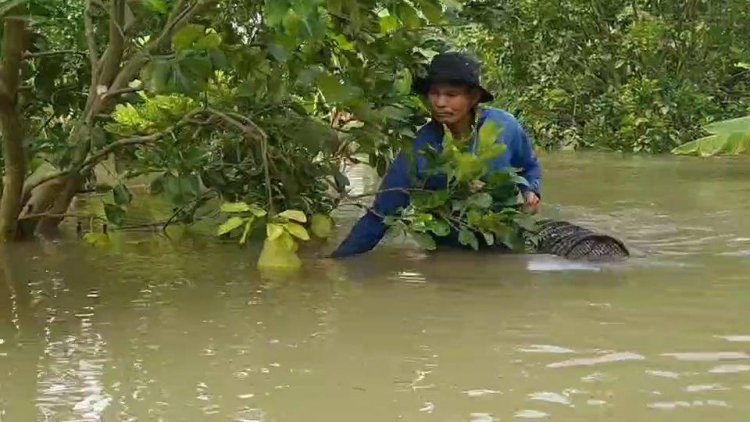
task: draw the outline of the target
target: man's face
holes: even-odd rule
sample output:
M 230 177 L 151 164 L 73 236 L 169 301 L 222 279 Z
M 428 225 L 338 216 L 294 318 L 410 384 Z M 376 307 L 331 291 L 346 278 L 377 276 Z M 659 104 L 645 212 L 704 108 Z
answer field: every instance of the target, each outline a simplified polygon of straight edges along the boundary
M 428 93 L 428 97 L 434 119 L 443 124 L 454 124 L 462 120 L 478 102 L 479 98 L 479 94 L 465 86 L 438 83 L 432 85 Z

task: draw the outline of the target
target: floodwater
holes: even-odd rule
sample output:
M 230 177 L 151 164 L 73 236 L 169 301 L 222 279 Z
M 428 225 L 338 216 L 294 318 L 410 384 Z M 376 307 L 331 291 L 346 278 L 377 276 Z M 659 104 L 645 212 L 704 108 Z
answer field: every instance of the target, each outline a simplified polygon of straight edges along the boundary
M 295 276 L 259 275 L 253 267 L 258 252 L 196 236 L 174 243 L 158 237 L 134 235 L 116 249 L 98 250 L 79 243 L 20 245 L 5 253 L 0 274 L 0 420 L 5 421 L 199 421 L 520 421 L 531 419 L 562 421 L 750 421 L 750 160 L 635 157 L 599 154 L 545 155 L 544 215 L 573 221 L 618 236 L 632 248 L 635 256 L 625 263 L 593 266 L 542 256 L 501 256 L 448 251 L 425 256 L 407 242 L 391 242 L 364 256 L 340 262 L 323 262 L 307 257 L 305 271 Z M 359 211 L 341 210 L 339 238 L 345 235 Z M 358 171 L 352 177 L 359 187 L 375 183 L 371 175 Z

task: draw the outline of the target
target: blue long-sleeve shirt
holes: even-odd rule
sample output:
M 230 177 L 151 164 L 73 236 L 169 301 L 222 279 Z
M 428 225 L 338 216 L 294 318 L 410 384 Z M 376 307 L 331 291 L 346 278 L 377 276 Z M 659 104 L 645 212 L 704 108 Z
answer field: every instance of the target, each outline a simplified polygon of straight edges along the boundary
M 419 129 L 413 147 L 416 163 L 411 163 L 404 152 L 399 153 L 386 174 L 380 187 L 381 192 L 376 196 L 372 208 L 356 223 L 347 237 L 332 255 L 336 259 L 366 252 L 374 248 L 381 240 L 387 229 L 381 216 L 390 215 L 409 205 L 409 195 L 404 191 L 397 191 L 414 187 L 414 177 L 421 178 L 426 165 L 426 159 L 417 153 L 429 146 L 441 152 L 444 132 L 442 125 L 433 121 Z M 513 115 L 502 110 L 490 108 L 485 108 L 479 118 L 479 127 L 489 121 L 494 121 L 498 127 L 503 127 L 502 134 L 498 136 L 497 142 L 503 142 L 507 147 L 505 153 L 492 161 L 490 171 L 513 167 L 521 170 L 519 174 L 528 181 L 529 186 L 519 185 L 520 190 L 525 191 L 531 190 L 540 196 L 541 190 L 541 169 L 529 138 L 522 126 Z M 435 190 L 444 189 L 446 185 L 446 177 L 431 177 L 426 181 L 425 188 Z M 411 165 L 416 165 L 415 172 L 410 172 Z

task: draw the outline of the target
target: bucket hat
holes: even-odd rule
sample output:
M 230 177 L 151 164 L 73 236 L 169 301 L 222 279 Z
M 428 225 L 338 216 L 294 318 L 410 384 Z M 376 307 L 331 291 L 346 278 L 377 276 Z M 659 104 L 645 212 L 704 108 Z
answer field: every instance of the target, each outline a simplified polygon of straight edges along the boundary
M 431 85 L 435 83 L 444 83 L 461 84 L 478 88 L 482 94 L 479 102 L 491 102 L 495 97 L 480 84 L 480 66 L 478 62 L 467 55 L 463 53 L 455 52 L 449 52 L 440 54 L 434 57 L 428 69 L 426 77 L 419 77 L 415 78 L 413 86 L 414 91 L 422 95 L 426 96 L 429 91 Z

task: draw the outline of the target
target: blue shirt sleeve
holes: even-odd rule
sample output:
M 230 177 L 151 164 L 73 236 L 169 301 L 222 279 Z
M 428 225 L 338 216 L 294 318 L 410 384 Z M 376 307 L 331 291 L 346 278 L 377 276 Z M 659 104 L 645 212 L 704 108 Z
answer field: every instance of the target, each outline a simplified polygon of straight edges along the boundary
M 533 149 L 532 142 L 520 123 L 516 123 L 514 130 L 504 134 L 511 137 L 508 144 L 511 145 L 511 157 L 510 164 L 515 168 L 521 168 L 519 175 L 525 178 L 528 182 L 530 186 L 519 186 L 521 192 L 532 191 L 541 197 L 541 183 L 542 171 L 536 155 Z
M 379 189 L 380 193 L 376 195 L 372 208 L 356 223 L 347 237 L 331 256 L 335 258 L 342 258 L 366 252 L 374 248 L 381 240 L 387 229 L 381 216 L 393 214 L 400 208 L 408 206 L 410 202 L 409 195 L 405 190 L 411 187 L 411 177 L 409 171 L 409 161 L 406 155 L 402 152 L 395 159 L 385 176 Z M 404 189 L 404 191 L 397 190 Z

